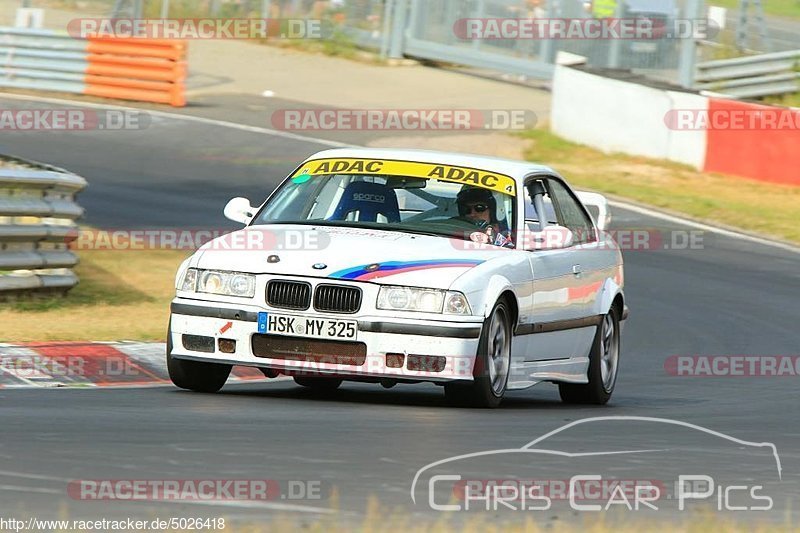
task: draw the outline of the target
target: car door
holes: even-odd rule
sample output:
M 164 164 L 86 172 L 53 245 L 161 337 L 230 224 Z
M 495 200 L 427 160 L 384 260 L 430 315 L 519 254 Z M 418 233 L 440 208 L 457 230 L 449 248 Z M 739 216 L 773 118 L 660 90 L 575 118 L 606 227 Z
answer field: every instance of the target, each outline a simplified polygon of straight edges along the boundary
M 584 356 L 583 349 L 589 346 L 596 324 L 591 312 L 599 286 L 595 291 L 593 271 L 596 266 L 586 249 L 591 247 L 598 241 L 591 218 L 572 191 L 558 177 L 537 175 L 526 180 L 525 195 L 525 223 L 529 231 L 538 232 L 547 227 L 553 230 L 555 226 L 569 229 L 572 233 L 572 242 L 554 242 L 540 246 L 527 246 L 533 277 L 533 302 L 525 324 L 520 324 L 518 331 L 527 337 L 524 344 L 526 352 L 525 361 L 541 361 Z M 531 184 L 537 181 L 544 187 L 543 204 L 546 224 L 542 224 L 531 194 Z

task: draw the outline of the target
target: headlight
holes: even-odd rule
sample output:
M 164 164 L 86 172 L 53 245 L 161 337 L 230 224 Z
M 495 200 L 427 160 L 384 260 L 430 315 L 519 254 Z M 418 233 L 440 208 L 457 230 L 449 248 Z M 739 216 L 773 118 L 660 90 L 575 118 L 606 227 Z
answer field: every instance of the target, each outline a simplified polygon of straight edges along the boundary
M 427 289 L 397 286 L 384 286 L 379 291 L 377 309 L 410 311 L 436 313 L 457 314 L 470 315 L 471 311 L 464 295 L 457 292 L 434 289 Z
M 448 291 L 445 298 L 444 311 L 445 314 L 463 315 L 471 315 L 472 313 L 468 302 L 466 298 L 462 293 L 453 291 Z
M 183 280 L 180 285 L 180 290 L 193 292 L 196 291 L 196 287 L 197 277 L 198 270 L 193 268 L 188 268 L 184 274 Z
M 251 274 L 224 271 L 208 270 L 188 269 L 185 275 L 181 286 L 181 290 L 198 292 L 230 296 L 252 298 L 255 294 L 255 276 Z

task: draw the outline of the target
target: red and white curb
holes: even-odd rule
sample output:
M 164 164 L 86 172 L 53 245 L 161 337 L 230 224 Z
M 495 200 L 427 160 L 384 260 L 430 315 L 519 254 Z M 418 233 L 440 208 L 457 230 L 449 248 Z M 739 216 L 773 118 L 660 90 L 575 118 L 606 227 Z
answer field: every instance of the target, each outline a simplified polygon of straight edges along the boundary
M 15 345 L 0 343 L 0 388 L 59 387 L 101 387 L 154 385 L 170 383 L 167 371 L 165 358 L 166 344 L 160 343 L 113 342 L 39 342 Z M 264 376 L 258 369 L 245 367 L 234 367 L 228 382 L 264 380 Z

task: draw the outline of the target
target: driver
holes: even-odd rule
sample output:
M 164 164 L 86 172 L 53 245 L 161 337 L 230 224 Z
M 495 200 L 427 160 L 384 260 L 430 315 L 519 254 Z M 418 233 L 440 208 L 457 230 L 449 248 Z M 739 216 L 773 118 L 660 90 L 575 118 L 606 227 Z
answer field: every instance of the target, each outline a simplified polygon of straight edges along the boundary
M 496 199 L 490 190 L 466 185 L 458 194 L 456 199 L 460 217 L 467 219 L 485 231 L 488 238 L 488 242 L 498 246 L 513 248 L 514 247 L 509 230 L 502 230 L 500 224 L 496 217 Z

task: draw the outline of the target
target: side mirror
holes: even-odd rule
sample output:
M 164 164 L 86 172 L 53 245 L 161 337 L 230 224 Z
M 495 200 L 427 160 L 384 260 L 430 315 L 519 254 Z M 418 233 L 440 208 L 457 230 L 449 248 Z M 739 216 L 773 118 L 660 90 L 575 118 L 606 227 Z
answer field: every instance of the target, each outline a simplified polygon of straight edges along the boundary
M 551 250 L 557 250 L 571 247 L 574 243 L 574 236 L 573 232 L 564 226 L 555 225 L 551 225 L 540 231 L 529 231 L 525 232 L 524 249 L 528 251 Z
M 237 197 L 230 200 L 224 208 L 224 216 L 230 220 L 244 224 L 247 224 L 255 214 L 256 208 L 252 207 L 248 199 L 241 197 Z
M 576 194 L 581 202 L 585 205 L 595 219 L 597 227 L 600 231 L 606 230 L 610 224 L 611 216 L 608 204 L 608 200 L 601 194 L 583 191 L 576 191 Z

